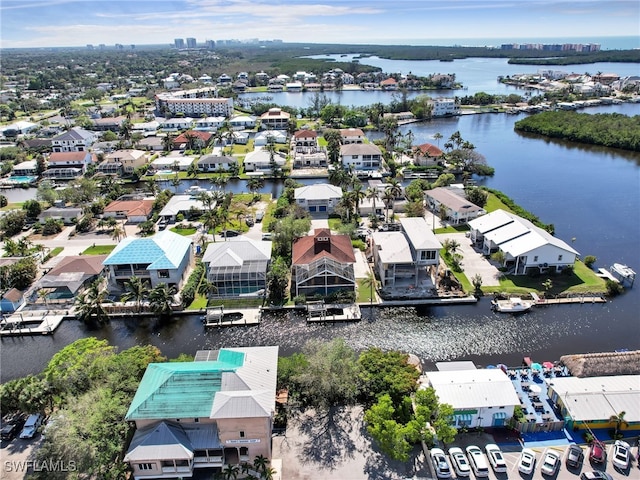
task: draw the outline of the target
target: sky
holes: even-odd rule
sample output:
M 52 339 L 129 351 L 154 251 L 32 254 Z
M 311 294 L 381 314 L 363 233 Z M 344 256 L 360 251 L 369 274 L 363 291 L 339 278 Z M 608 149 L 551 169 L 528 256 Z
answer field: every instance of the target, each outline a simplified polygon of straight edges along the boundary
M 11 48 L 126 44 L 173 44 L 173 38 L 195 37 L 199 45 L 208 40 L 231 39 L 278 39 L 288 42 L 333 43 L 429 44 L 428 39 L 450 39 L 458 44 L 463 39 L 489 38 L 515 42 L 522 38 L 543 40 L 570 37 L 640 36 L 640 2 L 635 0 L 311 0 L 0 0 L 0 47 Z

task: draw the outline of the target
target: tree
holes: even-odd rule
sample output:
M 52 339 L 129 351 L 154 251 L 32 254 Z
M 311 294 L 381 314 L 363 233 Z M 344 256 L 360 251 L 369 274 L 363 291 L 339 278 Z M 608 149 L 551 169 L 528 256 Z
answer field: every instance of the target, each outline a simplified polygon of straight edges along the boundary
M 26 218 L 26 212 L 23 210 L 11 210 L 1 217 L 0 218 L 0 232 L 2 232 L 2 237 L 4 238 L 13 236 L 21 232 L 25 224 Z
M 42 210 L 40 203 L 36 200 L 28 200 L 24 202 L 22 207 L 26 213 L 28 218 L 33 219 L 37 218 L 41 214 Z
M 173 144 L 174 138 L 171 134 L 167 134 L 163 137 L 162 141 L 163 151 L 165 152 L 169 152 L 173 150 L 174 142 Z
M 141 310 L 142 302 L 146 297 L 149 292 L 149 286 L 148 281 L 142 279 L 134 275 L 129 280 L 125 282 L 125 286 L 126 292 L 121 297 L 121 302 L 135 301 L 136 305 L 136 312 L 140 314 Z
M 108 316 L 103 304 L 107 301 L 109 292 L 102 278 L 98 278 L 84 291 L 77 296 L 74 303 L 76 314 L 80 319 L 86 322 L 94 319 L 99 323 L 104 323 L 108 320 Z
M 407 440 L 407 429 L 394 419 L 395 413 L 395 409 L 389 395 L 384 393 L 378 400 L 378 402 L 365 412 L 365 421 L 367 424 L 367 431 L 374 439 L 382 451 L 391 458 L 405 463 L 409 458 L 412 447 Z
M 366 198 L 372 201 L 372 213 L 374 213 L 375 215 L 376 209 L 376 200 L 380 200 L 380 190 L 375 187 L 368 187 L 366 191 Z
M 9 286 L 16 289 L 24 291 L 32 284 L 36 277 L 38 272 L 38 268 L 34 257 L 26 257 L 21 259 L 16 263 L 10 267 L 9 274 Z
M 498 263 L 502 266 L 504 266 L 506 260 L 506 256 L 504 252 L 501 250 L 499 250 L 491 254 L 490 258 L 494 261 Z
M 166 317 L 171 315 L 173 302 L 176 291 L 174 287 L 170 287 L 165 283 L 159 283 L 150 291 L 149 296 L 150 307 L 152 311 L 162 317 Z
M 278 255 L 271 264 L 271 266 L 267 273 L 267 292 L 269 302 L 275 305 L 282 305 L 285 300 L 289 277 L 289 266 L 286 260 Z
M 618 437 L 619 431 L 624 427 L 629 427 L 629 422 L 625 419 L 626 413 L 625 411 L 620 411 L 620 412 L 609 417 L 609 422 L 615 424 L 615 429 L 614 438 Z
M 466 187 L 465 190 L 465 195 L 467 200 L 476 205 L 482 208 L 486 205 L 488 198 L 488 193 L 482 189 L 478 187 Z
M 400 405 L 404 398 L 415 391 L 420 373 L 414 366 L 408 363 L 408 355 L 397 351 L 384 351 L 376 347 L 371 347 L 361 353 L 358 359 L 359 375 L 359 380 L 362 385 L 362 397 L 366 405 L 374 403 L 380 396 L 385 394 L 389 396 L 394 405 Z
M 370 290 L 370 310 L 373 317 L 373 302 L 375 295 L 375 291 L 377 283 L 375 276 L 372 271 L 368 271 L 366 276 L 361 282 L 362 286 Z

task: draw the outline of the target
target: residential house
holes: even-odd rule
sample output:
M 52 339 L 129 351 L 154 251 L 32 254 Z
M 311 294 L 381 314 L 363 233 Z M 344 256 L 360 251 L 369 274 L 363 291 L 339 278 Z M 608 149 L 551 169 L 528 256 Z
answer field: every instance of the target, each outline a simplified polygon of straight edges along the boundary
M 360 144 L 364 143 L 366 138 L 363 131 L 358 128 L 349 128 L 345 129 L 340 129 L 341 141 L 342 145 L 355 144 L 353 143 Z
M 384 90 L 390 91 L 394 91 L 398 89 L 398 83 L 394 78 L 390 77 L 380 82 L 380 87 Z
M 318 135 L 316 131 L 310 130 L 300 130 L 294 133 L 291 144 L 294 155 L 294 168 L 327 168 L 328 164 L 328 156 L 325 148 L 318 147 Z
M 139 148 L 142 148 L 148 151 L 160 152 L 164 150 L 163 137 L 153 136 L 149 136 L 138 141 L 137 144 Z
M 382 153 L 376 145 L 371 144 L 352 143 L 340 146 L 340 154 L 342 166 L 347 170 L 352 169 L 355 173 L 364 171 L 371 172 L 380 170 L 382 163 Z
M 177 219 L 177 215 L 182 214 L 185 218 L 189 218 L 200 215 L 204 210 L 203 202 L 192 195 L 173 195 L 168 202 L 163 208 L 158 215 L 160 219 L 169 222 L 175 222 Z
M 23 292 L 15 288 L 11 288 L 4 293 L 0 299 L 0 313 L 13 313 L 25 304 L 25 298 Z
M 301 82 L 289 82 L 285 84 L 286 91 L 292 93 L 297 92 L 301 92 L 303 88 L 303 83 Z
M 318 133 L 314 130 L 299 130 L 294 133 L 292 142 L 294 147 L 297 153 L 301 148 L 300 152 L 301 151 L 306 151 L 303 149 L 317 149 L 318 145 Z
M 155 134 L 160 127 L 160 122 L 153 120 L 154 121 L 139 123 L 134 123 L 130 126 L 133 133 L 139 133 L 145 136 L 149 136 Z
M 123 171 L 122 165 L 120 162 L 114 161 L 105 160 L 96 167 L 96 173 L 98 173 L 109 176 L 118 176 L 122 175 Z
M 327 183 L 319 183 L 296 188 L 294 192 L 295 203 L 312 214 L 322 213 L 321 214 L 331 214 L 342 198 L 343 192 L 341 188 Z
M 86 172 L 87 167 L 97 161 L 96 156 L 90 152 L 84 151 L 71 151 L 69 152 L 52 152 L 47 158 L 48 168 L 75 168 L 80 169 L 82 173 Z
M 506 426 L 508 420 L 513 417 L 515 407 L 520 405 L 518 395 L 511 381 L 505 372 L 499 368 L 489 369 L 471 369 L 466 366 L 466 362 L 461 362 L 467 367 L 459 371 L 449 366 L 441 371 L 431 372 L 426 372 L 424 376 L 426 380 L 422 388 L 433 387 L 440 403 L 452 405 L 454 412 L 453 422 L 456 428 L 468 428 L 477 427 L 481 428 L 502 427 Z M 442 364 L 437 364 L 440 369 Z
M 97 139 L 96 133 L 78 127 L 74 127 L 52 138 L 52 148 L 53 152 L 78 152 L 87 151 Z
M 92 120 L 93 125 L 91 128 L 95 131 L 102 131 L 100 132 L 111 131 L 118 134 L 122 125 L 125 122 L 126 118 L 125 116 L 120 116 L 116 117 L 111 117 L 97 118 Z
M 451 116 L 460 114 L 460 108 L 455 99 L 453 98 L 438 98 L 428 101 L 432 107 L 432 117 L 440 117 Z
M 271 172 L 274 167 L 271 160 L 271 153 L 261 148 L 253 150 L 255 151 L 249 153 L 245 156 L 244 167 L 245 172 Z M 286 158 L 279 152 L 274 152 L 273 159 L 276 168 L 281 169 L 286 165 Z
M 194 130 L 190 130 L 179 134 L 173 141 L 174 149 L 182 148 L 199 149 L 206 148 L 211 143 L 213 136 L 210 132 Z
M 216 468 L 220 471 L 227 465 L 251 464 L 259 455 L 270 461 L 272 454 L 272 433 L 275 411 L 278 358 L 278 346 L 259 347 L 225 348 L 218 350 L 197 351 L 194 362 L 151 363 L 147 368 L 127 413 L 125 419 L 136 424 L 136 430 L 123 460 L 131 466 L 133 480 L 193 477 L 195 469 Z
M 356 259 L 349 235 L 340 235 L 334 234 L 327 228 L 315 229 L 313 234 L 294 240 L 292 247 L 292 269 L 291 286 L 294 296 L 303 295 L 308 296 L 319 295 L 326 296 L 334 292 L 343 291 L 355 291 L 356 282 L 354 268 Z
M 165 173 L 168 171 L 187 171 L 194 161 L 195 157 L 176 155 L 170 155 L 168 156 L 161 156 L 152 161 L 151 165 L 154 170 Z
M 486 256 L 500 250 L 505 254 L 505 265 L 514 275 L 524 275 L 532 273 L 545 273 L 558 272 L 572 267 L 579 253 L 566 243 L 550 234 L 527 220 L 504 210 L 498 209 L 486 215 L 481 216 L 469 222 L 471 240 L 480 247 Z
M 232 129 L 234 130 L 251 129 L 255 128 L 257 120 L 255 116 L 247 115 L 238 115 L 230 118 L 229 123 Z
M 437 188 L 425 191 L 425 197 L 427 208 L 436 215 L 452 224 L 457 225 L 465 224 L 477 217 L 486 213 L 484 209 L 467 200 L 464 196 L 464 191 L 462 188 L 450 187 L 435 187 Z
M 190 238 L 174 233 L 169 230 L 164 230 L 150 237 L 137 238 L 133 237 L 125 237 L 102 263 L 108 270 L 107 277 L 110 285 L 120 289 L 133 276 L 149 281 L 151 288 L 161 283 L 180 289 L 187 276 L 187 270 L 193 259 L 193 253 L 192 242 Z
M 418 166 L 434 166 L 439 164 L 443 159 L 444 152 L 440 148 L 435 145 L 429 143 L 425 143 L 417 146 L 414 151 L 414 164 Z
M 193 118 L 189 117 L 185 117 L 181 118 L 172 118 L 161 121 L 159 126 L 162 131 L 169 132 L 174 132 L 186 130 L 192 128 L 195 122 Z
M 270 266 L 272 242 L 264 241 L 256 241 L 242 237 L 233 237 L 224 242 L 217 242 L 209 243 L 202 259 L 206 269 L 206 279 L 217 288 L 210 294 L 215 298 L 233 298 L 253 296 L 264 296 L 266 288 L 267 274 Z
M 221 116 L 211 117 L 201 118 L 196 120 L 194 129 L 198 131 L 214 132 L 224 125 L 225 120 L 226 121 L 225 117 Z
M 122 165 L 123 172 L 126 174 L 133 174 L 135 170 L 147 164 L 149 158 L 147 152 L 141 150 L 131 149 L 126 150 L 119 150 L 111 153 L 106 156 L 106 161 L 111 162 L 118 163 Z
M 44 302 L 48 303 L 72 303 L 79 292 L 90 284 L 101 275 L 104 269 L 103 263 L 107 257 L 106 255 L 81 255 L 75 256 L 64 256 L 49 270 L 45 274 L 36 284 L 35 290 L 45 290 Z
M 268 130 L 257 133 L 254 138 L 254 147 L 264 146 L 270 143 L 277 144 L 285 144 L 287 141 L 287 136 L 286 132 L 279 131 L 275 130 Z
M 273 107 L 260 116 L 261 122 L 261 129 L 282 130 L 288 131 L 289 121 L 291 116 L 289 112 L 283 111 L 279 108 Z
M 108 218 L 112 217 L 120 220 L 125 220 L 129 223 L 141 223 L 147 221 L 150 217 L 152 213 L 154 201 L 153 199 L 120 199 L 111 202 L 105 207 L 103 215 L 104 217 Z
M 47 219 L 52 218 L 56 220 L 62 220 L 65 225 L 71 225 L 78 221 L 83 215 L 83 208 L 78 207 L 52 206 L 41 212 L 38 218 L 38 222 L 44 223 Z
M 13 166 L 12 176 L 32 176 L 37 175 L 38 166 L 36 160 L 28 160 L 19 163 Z
M 245 145 L 248 143 L 249 139 L 249 133 L 245 131 L 234 131 L 231 133 L 231 137 L 232 143 L 236 144 Z
M 227 172 L 238 168 L 238 159 L 232 156 L 212 155 L 204 155 L 198 160 L 197 165 L 199 171 L 204 172 L 216 172 L 223 171 Z

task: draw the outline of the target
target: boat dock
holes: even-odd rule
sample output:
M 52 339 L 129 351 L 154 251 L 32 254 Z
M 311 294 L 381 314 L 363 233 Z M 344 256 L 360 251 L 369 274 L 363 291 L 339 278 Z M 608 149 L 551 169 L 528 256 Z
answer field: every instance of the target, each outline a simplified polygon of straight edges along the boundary
M 307 303 L 307 310 L 306 315 L 308 323 L 329 322 L 360 321 L 362 317 L 360 307 L 356 304 L 325 304 L 321 302 L 317 304 L 311 303 Z
M 261 324 L 262 309 L 258 308 L 241 308 L 225 311 L 223 306 L 207 308 L 206 314 L 202 318 L 205 328 L 213 328 L 239 326 L 253 326 Z
M 603 296 L 591 295 L 581 295 L 569 297 L 549 298 L 540 298 L 536 293 L 532 292 L 531 295 L 534 300 L 535 306 L 539 306 L 563 304 L 584 304 L 589 303 L 593 304 L 598 303 L 606 303 L 607 301 Z
M 52 334 L 59 326 L 67 315 L 67 312 L 62 311 L 38 310 L 28 310 L 15 313 L 7 317 L 3 318 L 0 322 L 0 337 L 11 336 L 34 335 L 47 335 Z

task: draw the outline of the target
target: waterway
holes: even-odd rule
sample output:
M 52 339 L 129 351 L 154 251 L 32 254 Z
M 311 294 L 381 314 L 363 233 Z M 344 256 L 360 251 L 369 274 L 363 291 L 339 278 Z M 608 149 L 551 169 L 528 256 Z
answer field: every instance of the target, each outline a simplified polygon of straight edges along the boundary
M 205 331 L 197 315 L 175 319 L 164 325 L 153 321 L 117 320 L 99 330 L 91 330 L 76 321 L 65 321 L 54 335 L 3 339 L 0 344 L 0 381 L 40 371 L 55 353 L 74 340 L 94 335 L 122 349 L 138 344 L 154 344 L 169 358 L 183 352 L 194 353 L 197 349 L 248 345 L 280 345 L 282 355 L 299 351 L 308 339 L 345 338 L 348 344 L 359 350 L 372 346 L 404 350 L 418 355 L 427 365 L 440 360 L 467 359 L 482 365 L 499 363 L 518 364 L 525 354 L 539 361 L 554 360 L 566 353 L 605 351 L 623 348 L 640 349 L 638 314 L 640 307 L 640 287 L 638 283 L 623 295 L 605 304 L 563 305 L 537 309 L 520 317 L 493 313 L 486 298 L 475 305 L 437 307 L 376 309 L 373 317 L 365 307 L 363 321 L 351 324 L 307 325 L 304 320 L 281 317 L 268 318 L 259 326 Z M 437 131 L 446 138 L 456 131 L 476 146 L 496 170 L 495 176 L 481 181 L 484 185 L 501 190 L 546 223 L 554 223 L 558 237 L 570 243 L 583 255 L 596 255 L 596 266 L 608 267 L 614 262 L 625 263 L 640 271 L 639 240 L 640 232 L 640 154 L 521 135 L 513 131 L 513 124 L 521 115 L 483 114 L 444 119 L 404 126 L 405 131 L 412 130 L 416 144 L 426 141 L 435 142 L 432 137 Z M 630 115 L 640 114 L 640 104 L 625 104 L 589 109 L 590 113 L 618 112 Z M 11 202 L 24 195 L 33 196 L 33 190 L 5 190 Z M 282 185 L 267 183 L 262 191 L 278 195 Z M 245 187 L 241 181 L 226 185 L 232 191 L 243 191 Z

